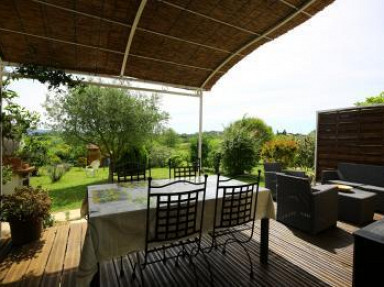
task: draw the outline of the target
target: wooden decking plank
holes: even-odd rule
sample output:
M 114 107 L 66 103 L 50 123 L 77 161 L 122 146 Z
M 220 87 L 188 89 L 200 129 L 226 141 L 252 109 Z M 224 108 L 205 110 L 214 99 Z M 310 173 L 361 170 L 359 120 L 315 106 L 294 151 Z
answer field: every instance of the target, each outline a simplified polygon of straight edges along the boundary
M 46 259 L 49 255 L 50 249 L 52 246 L 49 241 L 49 238 L 54 237 L 55 228 L 45 230 L 40 240 L 29 244 L 24 245 L 21 247 L 14 247 L 12 251 L 8 256 L 5 261 L 11 262 L 11 265 L 9 266 L 7 275 L 1 280 L 2 284 L 8 285 L 13 282 L 12 286 L 28 286 L 23 283 L 27 275 L 32 276 L 35 274 L 30 275 L 30 271 L 33 266 L 33 264 L 42 254 L 47 253 L 45 257 L 43 258 L 42 263 L 46 264 Z
M 2 238 L 1 237 L 0 244 L 0 261 L 2 261 L 7 255 L 10 252 L 12 244 L 11 243 L 11 239 L 9 235 L 7 235 Z
M 43 247 L 39 253 L 32 259 L 30 264 L 23 277 L 21 286 L 25 287 L 34 286 L 38 286 L 42 280 L 43 274 L 53 246 L 54 239 L 56 235 L 57 227 L 53 227 L 46 229 L 43 235 L 43 239 L 44 243 Z
M 133 265 L 131 263 L 128 256 L 123 256 L 123 272 L 124 270 L 123 276 L 120 276 L 120 258 L 115 258 L 112 260 L 116 270 L 117 270 L 117 278 L 119 282 L 119 286 L 127 286 L 136 287 L 140 286 L 139 280 L 138 279 L 132 280 Z M 151 285 L 147 285 L 145 286 L 149 286 Z
M 195 283 L 196 279 L 192 266 L 187 259 L 180 256 L 179 259 L 179 263 L 177 267 L 175 265 L 173 259 L 171 263 L 167 265 L 169 272 L 173 272 L 171 273 L 174 274 L 176 282 L 181 282 L 187 280 L 193 284 Z M 200 253 L 200 254 L 192 259 L 195 267 L 196 267 L 198 276 L 197 277 L 199 286 L 209 286 L 208 281 L 209 283 L 209 274 L 207 271 L 207 265 L 204 260 L 200 260 L 204 255 Z M 176 256 L 178 251 L 174 248 L 169 250 L 169 254 L 172 256 Z
M 57 227 L 57 231 L 55 239 L 53 245 L 52 250 L 50 255 L 44 272 L 43 279 L 41 285 L 43 287 L 47 286 L 48 287 L 52 287 L 57 286 L 61 283 L 64 263 L 65 254 L 67 246 L 68 235 L 69 231 L 69 224 L 64 224 L 66 225 L 61 225 Z
M 157 262 L 159 263 L 152 264 L 148 264 L 144 271 L 151 271 L 154 276 L 157 280 L 155 281 L 156 285 L 154 286 L 175 286 L 175 281 L 173 275 L 166 271 L 166 266 L 161 262 Z M 150 256 L 149 254 L 149 262 L 157 259 L 154 258 L 158 258 L 155 254 L 151 254 Z M 168 260 L 166 264 L 172 264 L 170 260 Z
M 339 280 L 336 279 L 341 271 L 332 269 L 333 270 L 328 270 L 327 266 L 322 260 L 315 252 L 311 254 L 306 254 L 302 251 L 297 254 L 297 250 L 296 250 L 287 246 L 284 250 L 279 250 L 279 255 L 285 258 L 289 261 L 293 262 L 297 262 L 297 266 L 310 273 L 314 276 L 328 281 L 328 278 L 332 278 L 333 283 L 337 284 Z M 271 247 L 275 244 L 272 240 L 271 242 Z M 280 243 L 276 243 L 277 246 Z M 346 280 L 349 278 L 343 278 Z M 331 274 L 333 276 L 328 276 Z
M 331 241 L 336 242 L 339 246 L 334 246 L 330 245 L 326 246 L 320 243 L 316 237 L 319 235 L 314 235 L 311 237 L 307 235 L 303 238 L 299 238 L 295 235 L 288 231 L 280 228 L 278 235 L 275 230 L 271 232 L 271 237 L 275 234 L 278 236 L 275 238 L 282 238 L 286 243 L 291 245 L 293 244 L 300 248 L 304 252 L 312 252 L 314 249 L 320 256 L 335 257 L 337 256 L 341 264 L 343 264 L 340 259 L 344 258 L 348 260 L 344 262 L 344 265 L 350 265 L 350 258 L 348 258 L 353 247 L 353 243 L 352 239 L 350 235 L 348 235 L 349 241 L 340 239 L 337 236 L 338 231 L 334 230 L 328 233 L 327 237 L 322 237 L 322 241 Z M 327 251 L 332 248 L 332 252 Z
M 101 279 L 101 286 L 104 287 L 114 287 L 118 286 L 119 282 L 115 267 L 112 260 L 110 260 L 100 264 Z
M 246 244 L 253 262 L 255 275 L 253 279 L 248 278 L 250 269 L 247 256 L 242 248 L 235 244 L 229 245 L 226 256 L 214 250 L 208 257 L 214 277 L 213 286 L 285 286 L 300 287 L 351 286 L 352 278 L 353 239 L 351 233 L 360 228 L 344 222 L 338 222 L 337 228 L 314 236 L 297 231 L 271 219 L 270 224 L 269 265 L 260 265 L 260 223 L 256 224 L 256 229 L 252 240 Z M 0 285 L 9 286 L 8 282 L 20 286 L 73 286 L 86 230 L 86 222 L 69 226 L 58 226 L 47 230 L 44 234 L 45 243 L 40 253 L 32 248 L 30 252 L 36 254 L 34 258 L 18 262 L 10 256 L 16 249 L 12 250 L 0 264 Z M 174 267 L 174 260 L 169 260 L 166 265 L 161 262 L 147 266 L 143 272 L 145 286 L 195 286 L 195 275 L 192 267 L 185 259 L 180 258 L 179 267 Z M 120 278 L 120 258 L 101 263 L 101 286 L 140 286 L 140 280 L 130 281 L 133 265 L 133 256 L 123 256 L 125 276 Z M 210 286 L 210 275 L 204 258 L 201 253 L 194 260 L 200 287 Z M 208 237 L 204 236 L 203 240 L 204 246 L 209 246 Z M 177 250 L 170 250 L 170 255 L 175 255 Z M 375 218 L 382 218 L 382 215 L 375 215 Z M 144 256 L 140 252 L 141 262 Z M 244 236 L 250 235 L 246 232 Z
M 30 263 L 31 259 L 31 255 L 33 256 L 33 254 L 29 254 L 28 253 L 30 248 L 34 249 L 34 247 L 30 245 L 32 244 L 28 244 L 24 246 L 17 249 L 19 250 L 15 250 L 10 255 L 12 258 L 13 263 L 9 269 L 8 272 L 2 281 L 1 285 L 8 286 L 17 286 L 21 283 L 21 279 L 23 275 L 27 269 Z
M 143 277 L 143 278 L 140 278 L 140 271 L 137 266 L 136 270 L 136 274 L 137 276 L 135 280 L 141 284 L 141 280 L 143 279 L 144 283 L 143 286 L 155 286 L 157 281 L 152 271 L 147 268 L 146 267 L 143 271 L 142 269 Z M 129 259 L 132 269 L 137 259 L 137 253 L 133 253 L 126 257 Z M 143 262 L 143 258 L 140 254 L 139 256 L 141 256 L 141 262 Z
M 63 275 L 62 286 L 66 286 L 71 287 L 76 285 L 76 274 L 80 260 L 81 250 L 81 243 L 83 239 L 84 235 L 82 233 L 82 224 L 76 223 L 78 224 L 70 224 L 70 226 L 67 247 L 64 262 L 64 270 Z
M 326 259 L 323 258 L 322 255 L 317 252 L 316 248 L 311 250 L 307 250 L 303 249 L 303 246 L 295 246 L 294 244 L 286 242 L 286 241 L 280 238 L 271 236 L 270 239 L 270 243 L 271 249 L 287 260 L 292 262 L 296 262 L 296 265 L 310 273 L 314 276 L 320 278 L 326 282 L 328 282 L 333 285 L 336 284 L 336 286 L 344 286 L 345 282 L 351 280 L 350 275 L 347 269 L 340 268 L 340 264 L 336 262 L 332 265 L 332 269 L 329 268 L 329 262 L 331 262 L 332 256 L 330 256 Z M 283 243 L 284 248 L 281 247 Z

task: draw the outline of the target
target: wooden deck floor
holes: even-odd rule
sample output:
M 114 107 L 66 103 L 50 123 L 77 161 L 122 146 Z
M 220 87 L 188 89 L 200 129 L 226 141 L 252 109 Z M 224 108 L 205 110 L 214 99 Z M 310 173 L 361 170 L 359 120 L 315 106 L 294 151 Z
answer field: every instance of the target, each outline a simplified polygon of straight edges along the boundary
M 352 274 L 353 239 L 351 233 L 358 228 L 345 223 L 339 222 L 336 228 L 314 236 L 308 235 L 289 228 L 271 219 L 270 226 L 270 242 L 269 263 L 267 267 L 259 264 L 259 225 L 253 240 L 249 244 L 249 248 L 255 268 L 254 280 L 249 278 L 249 264 L 245 253 L 239 246 L 232 246 L 228 248 L 228 252 L 225 256 L 218 252 L 212 252 L 208 257 L 213 276 L 213 286 L 351 286 Z M 0 286 L 75 286 L 75 278 L 86 228 L 86 223 L 58 225 L 45 231 L 41 241 L 18 248 L 9 248 L 9 239 L 3 239 L 0 244 Z M 173 261 L 164 265 L 160 263 L 150 266 L 144 270 L 145 286 L 195 286 L 195 276 L 192 267 L 182 259 L 178 268 L 174 267 Z M 120 263 L 118 258 L 101 264 L 101 286 L 139 286 L 137 279 L 132 285 L 129 280 L 132 269 L 132 258 L 125 256 L 124 261 L 125 277 L 119 277 Z M 199 286 L 210 286 L 210 278 L 207 264 L 202 255 L 195 260 Z M 380 215 L 375 215 L 375 220 L 383 217 Z

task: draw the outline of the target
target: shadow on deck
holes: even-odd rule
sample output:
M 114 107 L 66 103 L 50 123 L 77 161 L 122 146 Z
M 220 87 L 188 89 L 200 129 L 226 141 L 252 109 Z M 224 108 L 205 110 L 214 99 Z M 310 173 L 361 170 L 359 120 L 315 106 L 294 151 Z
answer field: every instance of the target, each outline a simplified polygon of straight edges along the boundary
M 248 245 L 254 265 L 255 277 L 250 279 L 249 274 L 250 268 L 246 255 L 241 247 L 237 245 L 230 246 L 226 255 L 222 255 L 219 251 L 214 251 L 207 256 L 212 270 L 214 286 L 352 286 L 352 276 L 353 238 L 351 234 L 357 227 L 339 221 L 337 227 L 315 236 L 308 235 L 287 227 L 271 219 L 270 226 L 269 263 L 266 267 L 259 263 L 259 249 L 260 226 L 258 225 L 253 239 Z M 45 231 L 40 241 L 17 248 L 10 248 L 9 238 L 2 239 L 0 246 L 0 286 L 75 286 L 76 272 L 87 227 L 86 223 L 68 223 L 50 228 Z M 192 266 L 182 258 L 178 267 L 174 267 L 174 262 L 168 261 L 166 265 L 156 264 L 148 266 L 143 272 L 144 286 L 195 286 L 195 276 Z M 140 280 L 130 281 L 133 263 L 133 256 L 124 256 L 123 261 L 125 276 L 120 277 L 120 258 L 101 263 L 101 286 L 139 286 Z M 210 276 L 207 263 L 200 254 L 195 260 L 198 281 L 200 286 L 210 286 Z M 382 217 L 377 215 L 377 219 Z

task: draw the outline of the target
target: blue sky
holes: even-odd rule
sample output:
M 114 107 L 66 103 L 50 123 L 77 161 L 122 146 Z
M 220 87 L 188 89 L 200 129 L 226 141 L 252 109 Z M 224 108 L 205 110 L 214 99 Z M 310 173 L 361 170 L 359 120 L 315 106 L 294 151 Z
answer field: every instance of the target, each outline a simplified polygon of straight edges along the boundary
M 221 130 L 231 122 L 241 118 L 245 115 L 261 118 L 275 130 L 284 130 L 295 133 L 308 133 L 316 127 L 316 111 L 347 107 L 370 96 L 378 95 L 384 88 L 384 0 L 337 0 L 333 4 L 302 25 L 253 52 L 234 67 L 218 81 L 211 91 L 204 94 L 204 131 Z M 198 131 L 198 99 L 167 95 L 162 98 L 162 108 L 170 113 L 169 126 L 181 133 L 192 133 Z M 15 83 L 10 87 L 20 94 L 19 102 L 29 109 L 44 113 L 41 105 L 45 100 L 46 89 L 43 85 L 29 80 L 23 80 Z

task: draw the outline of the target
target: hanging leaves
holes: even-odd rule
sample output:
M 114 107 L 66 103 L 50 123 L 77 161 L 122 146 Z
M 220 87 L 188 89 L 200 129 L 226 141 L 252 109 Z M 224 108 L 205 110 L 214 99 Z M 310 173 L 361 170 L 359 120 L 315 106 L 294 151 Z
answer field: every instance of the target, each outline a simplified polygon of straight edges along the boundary
M 68 87 L 69 89 L 77 87 L 81 85 L 81 79 L 65 73 L 65 71 L 48 67 L 31 64 L 22 64 L 16 68 L 14 74 L 13 79 L 25 78 L 29 78 L 38 80 L 39 82 L 44 84 L 48 84 L 48 90 L 60 90 L 60 87 Z

